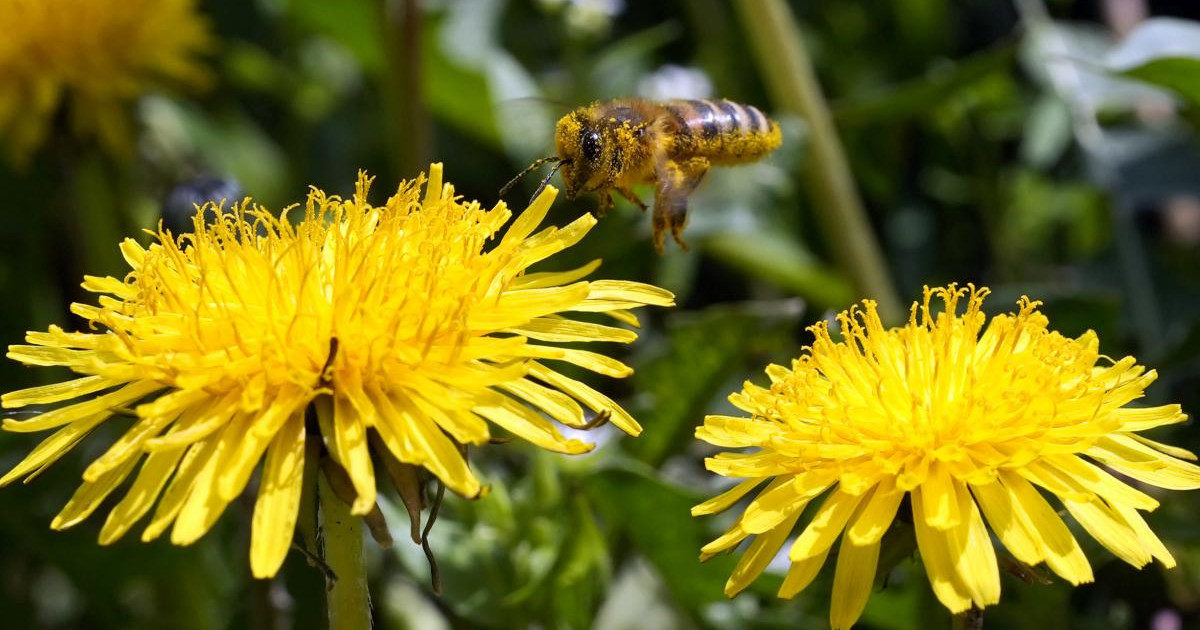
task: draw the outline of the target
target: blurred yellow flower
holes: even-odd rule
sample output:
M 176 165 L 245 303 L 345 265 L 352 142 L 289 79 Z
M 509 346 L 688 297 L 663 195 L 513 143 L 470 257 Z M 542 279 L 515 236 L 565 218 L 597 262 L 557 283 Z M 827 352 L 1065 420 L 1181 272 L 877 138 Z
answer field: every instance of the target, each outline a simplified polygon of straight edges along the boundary
M 213 45 L 207 23 L 195 10 L 195 0 L 3 0 L 0 9 L 0 103 L 0 132 L 11 160 L 21 163 L 43 142 L 61 106 L 76 135 L 95 136 L 104 147 L 115 152 L 128 152 L 135 141 L 127 110 L 132 100 L 146 92 L 176 85 L 204 85 L 209 78 L 196 56 Z
M 76 380 L 9 393 L 1 399 L 8 409 L 100 394 L 23 420 L 6 419 L 4 429 L 20 432 L 58 429 L 0 481 L 0 485 L 36 475 L 115 414 L 133 416 L 132 426 L 85 470 L 83 484 L 51 525 L 64 529 L 84 519 L 143 462 L 124 498 L 112 509 L 99 537 L 103 545 L 118 539 L 159 502 L 142 539 L 151 540 L 172 525 L 171 541 L 186 545 L 204 535 L 230 501 L 242 492 L 260 460 L 265 460 L 252 526 L 251 567 L 257 577 L 276 573 L 292 541 L 300 495 L 308 403 L 328 401 L 333 413 L 318 416 L 319 436 L 353 483 L 355 514 L 368 513 L 376 502 L 376 485 L 371 453 L 424 467 L 458 493 L 475 497 L 481 488 L 458 447 L 489 440 L 489 421 L 541 447 L 563 453 L 585 453 L 592 445 L 564 437 L 543 414 L 568 426 L 586 426 L 582 405 L 605 414 L 626 433 L 637 435 L 641 427 L 616 403 L 583 383 L 559 373 L 548 362 L 561 361 L 612 377 L 628 376 L 630 368 L 607 356 L 554 342 L 634 341 L 634 330 L 566 317 L 569 312 L 598 312 L 636 326 L 631 307 L 673 304 L 670 292 L 632 281 L 580 280 L 598 267 L 599 260 L 572 271 L 526 273 L 527 268 L 578 242 L 596 222 L 589 214 L 563 227 L 537 230 L 558 191 L 550 187 L 500 235 L 511 214 L 502 201 L 489 211 L 457 198 L 435 163 L 421 198 L 422 179 L 405 183 L 382 207 L 368 204 L 369 179 L 361 175 L 353 198 L 343 200 L 312 189 L 299 224 L 244 203 L 206 227 L 198 214 L 194 234 L 178 238 L 162 232 L 148 249 L 128 239 L 120 247 L 132 270 L 124 279 L 87 277 L 83 287 L 100 295 L 98 305 L 72 305 L 98 332 L 67 332 L 57 327 L 27 334 L 28 345 L 11 345 L 8 357 L 26 364 L 66 366 L 82 376 Z
M 1029 566 L 1043 563 L 1073 585 L 1093 580 L 1091 568 L 1075 538 L 1042 493 L 1052 493 L 1084 530 L 1119 558 L 1140 568 L 1154 558 L 1170 568 L 1175 560 L 1137 511 L 1155 509 L 1159 502 L 1107 471 L 1164 489 L 1200 488 L 1200 467 L 1180 460 L 1196 458 L 1186 451 L 1144 438 L 1138 432 L 1187 419 L 1178 405 L 1127 408 L 1157 376 L 1128 356 L 1115 362 L 1098 354 L 1098 339 L 1092 331 L 1072 340 L 1050 329 L 1036 302 L 1023 298 L 1016 313 L 993 317 L 989 323 L 981 308 L 987 289 L 949 287 L 925 290 L 924 305 L 914 304 L 907 326 L 885 330 L 871 301 L 838 316 L 845 340 L 834 343 L 824 322 L 812 327 L 815 343 L 790 367 L 768 366 L 769 390 L 749 383 L 729 400 L 752 417 L 708 416 L 696 436 L 719 447 L 754 448 L 752 452 L 722 452 L 706 461 L 709 471 L 747 480 L 693 509 L 695 516 L 723 511 L 760 485 L 767 483 L 726 533 L 704 547 L 702 559 L 732 548 L 754 535 L 725 587 L 731 597 L 757 578 L 780 549 L 810 502 L 825 495 L 789 549 L 790 567 L 778 596 L 792 598 L 812 581 L 840 536 L 830 615 L 833 628 L 849 628 L 860 616 L 873 585 L 882 538 L 904 504 L 910 505 L 920 555 L 936 596 L 954 614 L 999 602 L 1000 575 L 987 524 L 1012 556 Z M 945 305 L 941 313 L 930 303 L 936 299 Z M 965 313 L 956 313 L 965 296 Z

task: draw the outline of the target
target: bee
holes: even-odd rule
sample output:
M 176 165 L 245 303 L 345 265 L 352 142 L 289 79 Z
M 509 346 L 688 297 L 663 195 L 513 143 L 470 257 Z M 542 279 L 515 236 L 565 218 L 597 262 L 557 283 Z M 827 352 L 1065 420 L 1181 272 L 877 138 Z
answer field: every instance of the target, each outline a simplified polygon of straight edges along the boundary
M 673 100 L 657 102 L 634 98 L 598 102 L 574 110 L 558 120 L 555 132 L 557 155 L 537 160 L 501 189 L 501 196 L 523 176 L 549 162 L 556 165 L 540 184 L 539 192 L 556 172 L 561 172 L 566 197 L 571 200 L 584 191 L 599 194 L 598 214 L 602 216 L 612 206 L 614 190 L 644 211 L 648 208 L 630 189 L 641 182 L 655 184 L 653 221 L 655 249 L 662 254 L 667 229 L 683 251 L 688 248 L 680 235 L 687 221 L 689 198 L 712 166 L 746 163 L 759 160 L 782 144 L 780 126 L 755 107 L 726 100 Z

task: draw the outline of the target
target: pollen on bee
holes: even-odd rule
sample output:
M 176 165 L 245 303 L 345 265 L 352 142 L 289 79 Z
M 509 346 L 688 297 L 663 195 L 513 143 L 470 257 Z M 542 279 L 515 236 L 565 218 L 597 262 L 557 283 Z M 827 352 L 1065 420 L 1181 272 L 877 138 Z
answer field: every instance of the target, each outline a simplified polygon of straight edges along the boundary
M 778 125 L 752 106 L 744 106 L 725 100 L 674 100 L 657 103 L 640 99 L 618 99 L 610 101 L 595 102 L 563 116 L 556 125 L 555 141 L 565 189 L 570 198 L 581 192 L 595 192 L 600 197 L 599 214 L 611 206 L 614 191 L 646 210 L 646 205 L 631 192 L 631 186 L 652 182 L 656 187 L 654 229 L 656 248 L 661 249 L 662 234 L 668 229 L 682 248 L 681 231 L 687 218 L 687 200 L 711 167 L 742 164 L 760 159 L 776 148 L 782 140 Z

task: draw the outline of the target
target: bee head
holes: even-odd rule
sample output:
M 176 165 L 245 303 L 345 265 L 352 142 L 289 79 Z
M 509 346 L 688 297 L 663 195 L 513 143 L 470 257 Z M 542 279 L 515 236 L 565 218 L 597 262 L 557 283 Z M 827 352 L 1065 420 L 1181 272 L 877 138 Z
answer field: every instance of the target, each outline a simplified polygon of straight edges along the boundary
M 615 163 L 616 143 L 612 141 L 609 125 L 604 125 L 602 117 L 596 114 L 593 108 L 584 108 L 573 112 L 560 119 L 556 127 L 556 143 L 558 154 L 561 159 L 560 170 L 564 184 L 564 192 L 568 198 L 573 198 L 581 192 L 595 190 L 614 177 L 610 166 Z

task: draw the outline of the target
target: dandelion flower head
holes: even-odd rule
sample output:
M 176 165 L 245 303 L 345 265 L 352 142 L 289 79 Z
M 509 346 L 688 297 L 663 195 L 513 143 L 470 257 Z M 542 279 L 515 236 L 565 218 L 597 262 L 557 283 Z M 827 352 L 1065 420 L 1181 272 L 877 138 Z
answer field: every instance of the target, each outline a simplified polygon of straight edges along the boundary
M 364 515 L 374 507 L 377 492 L 373 456 L 421 466 L 462 496 L 478 496 L 482 486 L 468 466 L 459 446 L 486 443 L 493 424 L 540 447 L 563 453 L 585 453 L 591 445 L 564 437 L 549 418 L 573 428 L 586 426 L 584 407 L 605 414 L 626 433 L 639 434 L 639 424 L 611 399 L 553 367 L 565 363 L 618 378 L 632 371 L 614 358 L 558 342 L 633 341 L 637 320 L 629 308 L 673 304 L 669 291 L 626 281 L 583 280 L 600 261 L 567 272 L 527 272 L 527 268 L 578 242 L 596 222 L 587 214 L 566 226 L 539 228 L 557 191 L 550 187 L 501 233 L 512 214 L 502 202 L 489 210 L 458 198 L 435 163 L 422 196 L 423 178 L 405 184 L 380 207 L 367 202 L 370 180 L 361 174 L 354 196 L 346 200 L 312 189 L 297 223 L 245 202 L 222 214 L 211 205 L 195 217 L 195 233 L 177 238 L 161 230 L 148 248 L 128 239 L 120 247 L 132 270 L 125 278 L 87 277 L 83 287 L 100 295 L 97 305 L 74 304 L 73 312 L 90 322 L 92 332 L 68 332 L 56 326 L 27 334 L 27 345 L 10 346 L 8 357 L 26 364 L 67 366 L 80 376 L 72 381 L 8 393 L 1 400 L 9 408 L 74 401 L 27 419 L 8 418 L 3 427 L 14 432 L 56 430 L 0 480 L 0 485 L 35 476 L 102 424 L 130 421 L 124 433 L 84 471 L 84 482 L 51 525 L 59 529 L 84 520 L 137 469 L 126 493 L 110 512 L 99 536 L 104 545 L 118 539 L 154 508 L 142 538 L 150 541 L 170 527 L 172 543 L 189 544 L 208 531 L 228 503 L 242 493 L 261 461 L 262 470 L 252 526 L 251 567 L 257 577 L 274 575 L 286 555 L 297 519 L 306 437 L 318 433 L 333 460 L 347 473 L 355 496 L 351 511 Z M 305 424 L 309 402 L 329 403 L 316 428 Z M 568 316 L 579 312 L 599 314 L 581 319 Z
M 6 35 L 0 39 L 0 136 L 4 136 L 10 158 L 20 163 L 43 142 L 60 107 L 66 106 L 66 117 L 78 137 L 94 137 L 111 152 L 127 152 L 133 136 L 127 110 L 131 101 L 146 92 L 169 87 L 204 85 L 209 76 L 196 56 L 212 47 L 208 24 L 197 11 L 194 0 L 6 0 L 0 3 L 0 28 Z
M 1072 339 L 1049 329 L 1038 303 L 1023 297 L 1017 312 L 988 318 L 981 310 L 987 289 L 950 287 L 926 289 L 923 305 L 914 304 L 906 326 L 885 330 L 872 301 L 839 315 L 843 341 L 834 342 L 824 322 L 811 327 L 816 341 L 790 367 L 768 366 L 769 389 L 748 383 L 729 400 L 751 417 L 708 416 L 696 436 L 716 446 L 747 450 L 720 453 L 705 462 L 712 473 L 746 480 L 692 510 L 696 515 L 720 512 L 763 485 L 730 528 L 701 550 L 705 558 L 752 538 L 725 587 L 734 596 L 760 575 L 813 504 L 788 551 L 790 566 L 778 595 L 791 598 L 813 581 L 839 537 L 830 616 L 833 628 L 848 628 L 859 618 L 872 589 L 883 535 L 897 518 L 912 521 L 922 562 L 937 598 L 954 614 L 999 602 L 1000 576 L 989 529 L 1017 561 L 1033 566 L 1041 563 L 1073 585 L 1093 581 L 1092 569 L 1076 539 L 1047 496 L 1052 496 L 1086 532 L 1119 558 L 1139 568 L 1155 558 L 1169 568 L 1175 561 L 1139 513 L 1156 509 L 1158 501 L 1112 473 L 1162 489 L 1200 488 L 1200 467 L 1182 460 L 1195 459 L 1192 453 L 1142 437 L 1141 431 L 1186 420 L 1179 406 L 1129 407 L 1157 377 L 1129 356 L 1114 362 L 1098 353 L 1098 338 L 1092 331 Z

